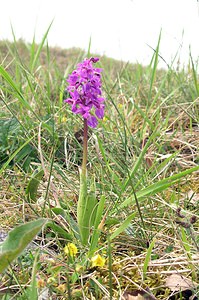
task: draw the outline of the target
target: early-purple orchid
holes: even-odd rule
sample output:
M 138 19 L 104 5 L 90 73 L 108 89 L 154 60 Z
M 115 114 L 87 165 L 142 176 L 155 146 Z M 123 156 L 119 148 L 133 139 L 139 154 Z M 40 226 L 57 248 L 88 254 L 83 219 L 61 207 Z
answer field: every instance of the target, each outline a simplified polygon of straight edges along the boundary
M 72 72 L 69 76 L 67 81 L 69 84 L 67 90 L 71 97 L 64 100 L 66 102 L 71 105 L 73 113 L 77 114 L 81 114 L 83 118 L 87 120 L 88 125 L 93 128 L 97 127 L 98 122 L 97 118 L 102 120 L 104 116 L 104 110 L 105 106 L 104 103 L 105 99 L 102 97 L 101 84 L 101 75 L 102 69 L 93 67 L 92 63 L 96 63 L 99 59 L 99 58 L 90 57 L 92 58 L 86 59 L 77 65 L 77 69 Z

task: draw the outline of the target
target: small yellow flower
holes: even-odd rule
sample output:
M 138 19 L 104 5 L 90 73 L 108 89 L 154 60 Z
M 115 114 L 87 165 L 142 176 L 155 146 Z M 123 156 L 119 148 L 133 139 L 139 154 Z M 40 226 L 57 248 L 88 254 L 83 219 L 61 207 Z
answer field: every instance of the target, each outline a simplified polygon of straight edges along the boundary
M 66 284 L 59 284 L 61 285 L 57 286 L 57 289 L 62 293 L 64 293 L 66 290 Z
M 84 266 L 77 264 L 75 268 L 76 272 L 81 274 L 81 272 L 82 274 L 84 270 Z
M 44 279 L 40 278 L 37 280 L 37 287 L 40 288 L 44 288 L 45 287 L 45 283 Z
M 66 122 L 67 120 L 67 118 L 66 117 L 62 117 L 62 122 Z
M 64 248 L 64 252 L 65 254 L 70 256 L 72 257 L 76 256 L 76 255 L 78 251 L 76 246 L 72 243 L 68 243 Z
M 123 104 L 119 103 L 118 106 L 118 108 L 123 108 Z
M 55 286 L 56 284 L 57 286 L 57 279 L 53 276 L 49 277 L 47 280 L 47 284 Z
M 105 263 L 105 258 L 104 258 L 99 254 L 95 255 L 95 256 L 91 258 L 91 267 L 103 267 Z

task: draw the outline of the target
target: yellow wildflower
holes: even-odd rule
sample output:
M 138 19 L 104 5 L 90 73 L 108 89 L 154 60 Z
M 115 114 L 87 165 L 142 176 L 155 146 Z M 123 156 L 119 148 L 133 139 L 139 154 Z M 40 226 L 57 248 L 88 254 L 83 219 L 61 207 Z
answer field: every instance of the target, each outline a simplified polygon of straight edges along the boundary
M 123 108 L 123 104 L 119 103 L 118 106 L 118 108 Z
M 57 279 L 53 276 L 49 277 L 47 280 L 47 284 L 55 286 L 57 283 Z
M 99 254 L 95 255 L 95 256 L 91 258 L 91 267 L 103 267 L 105 263 L 105 258 L 104 258 Z
M 64 293 L 66 290 L 66 284 L 59 284 L 61 285 L 57 286 L 57 289 L 62 293 Z
M 76 246 L 74 246 L 76 245 L 72 243 L 68 243 L 64 248 L 64 252 L 65 254 L 70 256 L 72 257 L 76 256 L 76 255 L 78 251 Z
M 62 122 L 66 122 L 67 120 L 68 119 L 64 116 L 63 118 L 62 116 Z
M 40 289 L 45 287 L 45 283 L 44 279 L 40 278 L 37 280 L 37 287 L 40 288 Z
M 82 274 L 84 270 L 84 266 L 77 264 L 75 268 L 76 272 L 81 274 L 81 272 Z

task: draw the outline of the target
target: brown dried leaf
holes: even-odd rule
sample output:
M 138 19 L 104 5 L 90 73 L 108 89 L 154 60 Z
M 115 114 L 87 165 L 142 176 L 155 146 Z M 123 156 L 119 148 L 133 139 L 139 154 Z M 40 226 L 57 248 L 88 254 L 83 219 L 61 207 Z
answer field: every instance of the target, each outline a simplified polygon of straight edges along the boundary
M 194 282 L 190 279 L 178 274 L 172 274 L 167 278 L 165 283 L 165 287 L 168 287 L 171 291 L 175 292 L 176 291 L 184 291 L 190 289 L 196 288 L 197 287 L 197 283 Z
M 151 294 L 141 290 L 134 290 L 132 291 L 125 291 L 123 295 L 123 299 L 126 300 L 154 300 L 156 299 L 153 295 L 149 295 Z

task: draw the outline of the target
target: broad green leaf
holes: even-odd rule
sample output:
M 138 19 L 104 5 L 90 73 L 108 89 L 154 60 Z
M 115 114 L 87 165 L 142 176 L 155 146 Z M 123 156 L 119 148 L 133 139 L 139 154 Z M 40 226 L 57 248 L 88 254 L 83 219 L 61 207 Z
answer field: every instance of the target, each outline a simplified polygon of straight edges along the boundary
M 155 244 L 155 238 L 150 244 L 148 249 L 146 255 L 144 262 L 143 269 L 143 280 L 145 280 L 148 266 L 151 258 L 151 254 Z
M 100 223 L 102 216 L 104 208 L 105 202 L 105 197 L 106 196 L 102 195 L 98 204 L 96 214 L 94 225 L 94 228 L 97 229 Z
M 66 221 L 67 225 L 68 223 L 70 228 L 70 232 L 69 234 L 66 230 L 55 223 L 51 222 L 48 223 L 48 226 L 52 228 L 57 234 L 69 240 L 72 240 L 72 235 L 73 233 L 76 239 L 80 239 L 79 230 L 77 223 L 70 214 L 67 207 L 65 209 L 61 207 L 56 207 L 51 209 L 51 211 L 57 215 L 61 215 Z M 63 203 L 62 204 L 63 206 Z
M 94 230 L 92 234 L 90 249 L 89 253 L 89 257 L 91 257 L 94 253 L 96 249 L 96 244 L 97 246 L 98 241 L 101 231 L 101 229 L 99 227 L 102 217 L 102 216 L 104 209 L 105 201 L 105 197 L 106 196 L 102 195 L 98 204 L 96 214 L 94 225 Z
M 94 181 L 93 179 L 93 183 L 91 187 L 91 190 L 88 194 L 87 187 L 87 179 L 85 175 L 80 171 L 80 191 L 77 208 L 77 219 L 82 242 L 82 244 L 87 244 L 90 232 L 91 227 L 94 226 L 94 222 L 96 213 L 97 205 L 97 201 L 95 193 L 95 186 Z
M 35 221 L 32 221 L 22 225 L 20 225 L 15 228 L 9 232 L 7 237 L 4 242 L 0 244 L 0 273 L 2 273 L 14 259 L 16 259 L 19 255 L 27 246 L 33 239 L 46 223 L 47 219 L 42 218 Z
M 56 215 L 60 215 L 65 218 L 66 217 L 66 213 L 64 209 L 61 207 L 55 207 L 51 209 Z
M 32 273 L 31 282 L 29 287 L 27 291 L 27 300 L 38 300 L 38 296 L 37 283 L 37 266 L 38 262 L 39 250 L 36 254 L 34 261 L 33 267 L 32 269 Z
M 87 237 L 87 235 L 86 230 L 87 232 L 88 228 L 84 228 L 85 224 L 85 219 L 86 215 L 85 214 L 87 198 L 88 194 L 87 189 L 87 180 L 86 176 L 83 175 L 81 169 L 80 170 L 80 189 L 78 202 L 77 207 L 77 219 L 80 235 L 83 243 L 84 239 L 85 241 L 84 235 L 86 234 Z M 84 233 L 85 231 L 85 234 Z
M 185 250 L 188 256 L 190 256 L 191 250 L 191 246 L 187 238 L 186 232 L 184 228 L 182 226 L 181 231 L 181 237 L 183 244 Z
M 82 208 L 84 209 L 83 211 L 82 220 L 79 220 L 79 228 L 82 239 L 82 243 L 87 245 L 90 233 L 90 229 L 92 228 L 95 218 L 97 205 L 97 200 L 95 194 L 92 192 L 88 194 L 85 200 L 85 206 Z
M 65 230 L 60 226 L 53 222 L 49 222 L 47 226 L 51 228 L 52 228 L 53 231 L 59 236 L 64 238 L 64 239 L 72 241 L 72 235 Z
M 37 193 L 40 182 L 44 174 L 44 173 L 43 169 L 35 170 L 32 176 L 29 181 L 26 191 L 28 202 L 36 201 Z

